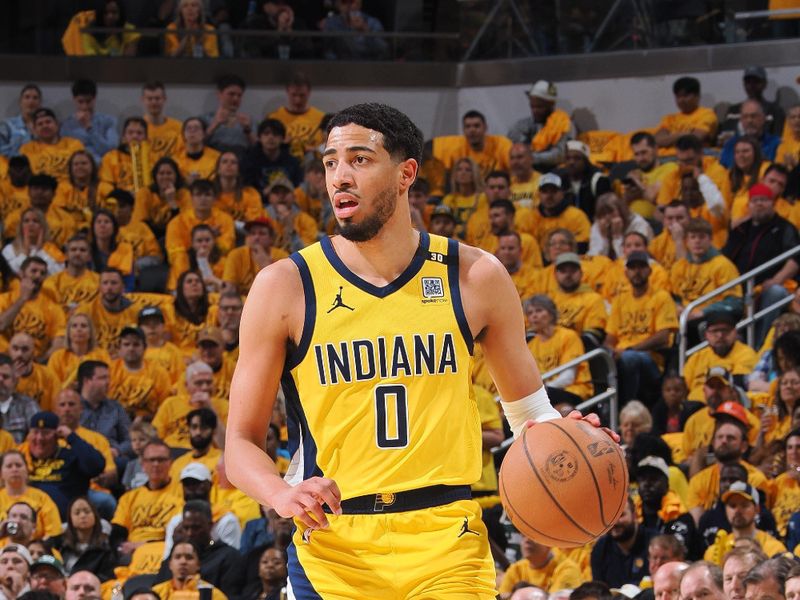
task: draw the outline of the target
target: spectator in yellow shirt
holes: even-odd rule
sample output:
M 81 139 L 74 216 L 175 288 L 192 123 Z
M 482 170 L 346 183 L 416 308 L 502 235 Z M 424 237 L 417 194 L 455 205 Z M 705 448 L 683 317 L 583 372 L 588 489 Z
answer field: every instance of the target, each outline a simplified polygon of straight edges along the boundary
M 433 208 L 431 213 L 429 231 L 430 233 L 448 238 L 453 238 L 456 234 L 457 222 L 453 210 L 450 206 L 440 205 Z
M 457 225 L 457 233 L 460 238 L 464 239 L 466 235 L 466 225 L 472 215 L 479 209 L 488 205 L 488 200 L 483 193 L 484 179 L 481 174 L 480 168 L 476 162 L 469 158 L 459 158 L 453 164 L 450 175 L 450 193 L 443 198 L 442 204 L 452 209 Z
M 740 138 L 735 142 L 733 154 L 733 163 L 729 169 L 729 176 L 731 184 L 731 190 L 733 197 L 730 209 L 731 228 L 737 227 L 741 219 L 749 214 L 749 189 L 762 178 L 771 163 L 763 157 L 761 146 L 758 140 L 751 136 L 747 135 Z
M 505 573 L 499 589 L 501 598 L 505 600 L 510 599 L 515 585 L 520 582 L 525 582 L 540 587 L 549 593 L 578 587 L 582 581 L 580 570 L 576 563 L 561 553 L 555 554 L 550 547 L 539 543 L 530 538 L 523 536 L 521 546 L 523 559 L 512 564 Z
M 681 196 L 681 183 L 683 176 L 691 174 L 698 182 L 699 188 L 702 195 L 700 204 L 706 203 L 708 210 L 712 211 L 718 218 L 723 218 L 727 213 L 732 200 L 728 171 L 714 157 L 703 155 L 703 146 L 700 140 L 692 135 L 683 135 L 676 141 L 676 159 L 679 168 L 672 171 L 664 178 L 657 199 L 658 206 L 662 206 Z
M 147 187 L 150 183 L 150 147 L 147 138 L 148 134 L 147 123 L 142 117 L 134 116 L 126 119 L 123 125 L 121 144 L 116 148 L 105 153 L 102 159 L 99 172 L 100 179 L 113 187 L 134 193 L 139 189 Z M 133 151 L 134 147 L 137 153 L 134 160 Z
M 182 128 L 183 150 L 174 158 L 185 181 L 189 184 L 198 179 L 211 179 L 214 174 L 218 158 L 221 153 L 205 144 L 207 125 L 200 117 L 191 117 L 184 120 Z
M 65 269 L 47 278 L 43 285 L 43 289 L 49 294 L 62 306 L 65 314 L 70 314 L 80 303 L 89 301 L 95 298 L 98 292 L 100 278 L 98 274 L 90 270 L 88 266 L 91 259 L 90 250 L 90 244 L 85 234 L 79 233 L 69 239 L 66 245 L 66 256 Z
M 202 329 L 197 336 L 197 349 L 195 353 L 199 360 L 211 367 L 213 374 L 215 392 L 218 397 L 227 400 L 234 371 L 236 365 L 235 361 L 225 355 L 225 340 L 219 328 L 213 326 Z M 183 386 L 179 386 L 179 392 L 183 391 Z
M 512 145 L 509 155 L 509 168 L 511 176 L 511 199 L 517 208 L 535 209 L 539 203 L 538 187 L 539 173 L 533 169 L 533 158 L 528 144 L 517 142 Z
M 130 299 L 124 295 L 124 276 L 119 270 L 112 267 L 106 267 L 100 274 L 99 293 L 93 300 L 80 304 L 76 309 L 76 313 L 86 314 L 94 325 L 98 346 L 107 351 L 111 356 L 115 356 L 118 348 L 119 333 L 125 325 L 135 322 L 138 315 L 138 311 Z
M 310 78 L 303 73 L 295 72 L 286 85 L 287 104 L 267 115 L 267 118 L 276 119 L 282 122 L 286 129 L 286 141 L 290 146 L 291 154 L 301 162 L 308 154 L 312 155 L 323 142 L 325 136 L 322 124 L 325 113 L 309 103 L 312 86 Z
M 535 238 L 529 234 L 517 230 L 515 226 L 515 216 L 516 210 L 512 202 L 506 199 L 498 199 L 491 202 L 488 212 L 488 218 L 489 230 L 485 236 L 474 242 L 476 246 L 492 254 L 496 252 L 499 246 L 499 240 L 501 236 L 507 235 L 513 231 L 517 231 L 521 245 L 523 262 L 530 267 L 539 268 L 543 267 L 541 250 Z
M 212 326 L 216 318 L 216 307 L 212 306 L 200 273 L 196 271 L 189 270 L 184 272 L 178 279 L 172 313 L 168 323 L 173 342 L 188 356 L 195 352 L 198 333 L 205 328 Z
M 59 180 L 68 180 L 68 162 L 73 153 L 85 148 L 79 140 L 68 137 L 61 137 L 59 133 L 59 124 L 54 112 L 48 108 L 40 108 L 34 112 L 32 116 L 34 140 L 23 144 L 20 150 L 20 154 L 27 156 L 30 162 L 31 172 L 38 174 L 47 174 Z
M 165 245 L 170 259 L 175 253 L 188 248 L 191 244 L 191 231 L 197 224 L 206 224 L 216 231 L 219 248 L 224 255 L 235 246 L 235 227 L 233 219 L 224 211 L 214 206 L 215 198 L 215 191 L 212 183 L 205 179 L 197 179 L 189 187 L 191 195 L 191 206 L 173 218 L 167 225 Z
M 646 399 L 652 405 L 656 399 L 655 394 L 658 387 L 664 362 L 663 358 L 657 355 L 658 351 L 668 349 L 671 344 L 672 337 L 678 328 L 678 320 L 674 302 L 666 290 L 651 288 L 649 282 L 652 271 L 647 252 L 634 252 L 627 256 L 625 274 L 631 285 L 631 291 L 622 293 L 614 299 L 606 329 L 607 333 L 605 344 L 611 351 L 616 359 L 620 376 L 620 399 L 623 404 L 634 398 Z
M 97 208 L 114 208 L 114 201 L 107 198 L 113 187 L 108 183 L 99 181 L 98 170 L 93 157 L 88 151 L 82 150 L 76 152 L 70 157 L 68 165 L 69 181 L 60 181 L 47 217 L 55 216 L 62 221 L 55 233 L 59 235 L 57 241 L 61 246 L 70 237 L 84 229 L 88 229 L 91 219 L 91 211 Z
M 144 222 L 132 222 L 132 215 L 134 204 L 134 196 L 129 192 L 122 190 L 114 190 L 110 195 L 117 203 L 117 216 L 119 228 L 117 239 L 120 244 L 128 244 L 132 251 L 134 272 L 138 282 L 137 290 L 142 291 L 163 291 L 163 285 L 165 268 L 162 268 L 163 258 L 161 248 L 151 229 Z
M 48 494 L 27 484 L 29 471 L 24 454 L 14 449 L 5 449 L 0 458 L 0 476 L 5 484 L 0 490 L 0 518 L 4 518 L 9 508 L 15 503 L 24 502 L 33 508 L 37 514 L 33 536 L 36 539 L 55 537 L 61 533 L 61 521 L 58 508 Z
M 480 247 L 491 252 L 492 234 L 497 235 L 498 217 L 502 222 L 499 229 L 507 229 L 512 228 L 522 234 L 533 235 L 534 212 L 529 208 L 515 206 L 511 201 L 511 181 L 508 173 L 503 171 L 493 171 L 486 175 L 484 189 L 486 202 L 476 209 L 469 218 L 466 225 L 466 239 L 468 244 Z M 499 200 L 509 202 L 509 208 L 512 208 L 509 220 L 506 214 L 495 211 L 493 220 L 490 214 L 492 204 Z M 526 252 L 526 258 L 528 258 L 527 245 L 525 242 Z
M 663 231 L 649 243 L 649 252 L 668 272 L 676 261 L 686 257 L 686 250 L 684 242 L 685 236 L 685 228 L 690 218 L 689 209 L 685 203 L 677 199 L 662 207 L 663 217 Z
M 205 14 L 204 3 L 200 0 L 180 0 L 177 7 L 175 20 L 168 25 L 167 33 L 164 37 L 164 54 L 169 57 L 196 57 L 215 58 L 219 56 L 218 42 L 214 26 L 209 23 Z M 183 32 L 179 34 L 174 32 L 179 30 Z
M 631 211 L 645 218 L 653 218 L 656 209 L 658 194 L 664 179 L 667 175 L 678 168 L 675 162 L 661 162 L 658 156 L 655 137 L 651 133 L 644 131 L 640 131 L 633 134 L 630 139 L 630 144 L 636 166 L 622 176 L 620 181 L 621 187 L 620 195 L 629 206 Z
M 34 361 L 35 340 L 29 335 L 23 331 L 14 335 L 9 342 L 9 352 L 17 379 L 16 391 L 35 400 L 42 410 L 52 411 L 55 398 L 62 384 L 53 372 L 46 366 Z
M 516 288 L 521 299 L 526 299 L 536 291 L 537 271 L 531 264 L 523 261 L 521 235 L 514 231 L 509 232 L 498 236 L 498 245 L 494 254 L 507 270 Z
M 267 266 L 280 259 L 288 257 L 288 253 L 284 250 L 273 246 L 276 226 L 272 219 L 268 217 L 260 217 L 246 223 L 245 228 L 246 232 L 245 245 L 234 249 L 226 256 L 223 276 L 224 284 L 227 288 L 236 290 L 241 295 L 247 294 L 258 272 Z
M 200 574 L 201 564 L 199 546 L 194 542 L 185 540 L 177 543 L 173 546 L 168 559 L 168 565 L 171 576 L 169 580 L 153 585 L 152 590 L 162 600 L 175 600 L 182 598 L 189 600 L 200 600 L 204 592 L 208 592 L 210 600 L 227 600 L 227 596 L 222 591 L 212 584 L 201 579 Z
M 101 274 L 105 268 L 112 268 L 118 270 L 123 276 L 126 290 L 131 291 L 134 285 L 134 254 L 132 246 L 128 242 L 121 241 L 119 233 L 119 225 L 114 213 L 105 209 L 98 209 L 94 214 L 92 221 L 90 240 L 92 270 Z
M 176 119 L 164 116 L 164 107 L 167 100 L 167 96 L 164 84 L 158 81 L 151 81 L 143 84 L 141 100 L 145 110 L 144 118 L 148 125 L 148 137 L 151 148 L 151 154 L 154 161 L 166 156 L 172 158 L 178 155 L 183 146 L 182 135 L 182 123 Z
M 603 342 L 608 317 L 604 301 L 601 296 L 582 283 L 582 274 L 580 258 L 576 253 L 565 253 L 558 256 L 555 262 L 555 274 L 558 285 L 558 289 L 553 292 L 551 298 L 559 309 L 559 325 L 573 329 L 580 335 L 586 347 L 596 347 Z
M 111 359 L 107 351 L 98 345 L 95 332 L 95 326 L 89 314 L 83 313 L 73 313 L 66 322 L 65 346 L 56 350 L 50 355 L 47 365 L 54 373 L 63 386 L 70 385 L 75 382 L 78 367 L 80 363 L 86 360 L 99 360 L 110 364 Z
M 222 209 L 233 218 L 238 232 L 242 232 L 247 221 L 263 217 L 264 211 L 260 193 L 255 188 L 244 185 L 240 167 L 240 161 L 235 153 L 230 151 L 221 153 L 218 159 L 213 182 L 217 195 L 217 207 Z
M 180 212 L 191 207 L 191 196 L 188 190 L 184 185 L 184 179 L 175 161 L 169 157 L 163 157 L 154 164 L 151 174 L 152 182 L 147 188 L 139 190 L 135 197 L 134 207 L 131 222 L 145 222 L 157 237 L 163 237 L 168 222 Z
M 223 279 L 226 260 L 216 242 L 217 238 L 216 231 L 209 225 L 203 223 L 193 226 L 191 236 L 191 246 L 185 251 L 177 251 L 172 254 L 167 289 L 172 290 L 176 289 L 178 279 L 181 274 L 189 270 L 197 271 L 202 274 L 205 287 L 209 293 L 218 292 L 223 288 Z M 239 249 L 235 247 L 229 255 Z
M 670 149 L 675 146 L 678 139 L 683 135 L 689 134 L 695 136 L 704 144 L 710 144 L 715 140 L 717 127 L 717 118 L 713 109 L 700 106 L 701 87 L 699 81 L 692 77 L 681 77 L 674 82 L 673 91 L 675 102 L 679 112 L 667 115 L 663 117 L 655 136 L 659 148 Z
M 564 228 L 570 231 L 575 237 L 578 243 L 578 253 L 585 253 L 589 243 L 591 224 L 585 213 L 571 204 L 565 196 L 561 178 L 553 173 L 547 173 L 539 178 L 539 187 L 540 203 L 536 211 L 534 211 L 532 229 L 536 234 L 540 247 L 544 247 L 550 233 L 555 229 Z
M 239 330 L 243 307 L 243 301 L 241 296 L 234 290 L 228 289 L 221 294 L 218 303 L 217 326 L 221 331 L 225 344 L 225 353 L 227 357 L 235 361 L 238 360 L 239 344 Z
M 277 226 L 275 245 L 288 252 L 297 251 L 317 241 L 318 237 L 318 231 L 316 221 L 309 215 L 301 210 L 294 201 L 294 186 L 290 180 L 284 177 L 277 177 L 265 188 L 266 208 L 266 213 Z
M 220 427 L 219 420 L 213 410 L 204 407 L 191 410 L 186 416 L 188 427 L 191 450 L 180 456 L 173 463 L 169 475 L 176 481 L 181 481 L 181 471 L 191 463 L 199 463 L 207 467 L 212 476 L 213 483 L 217 484 L 216 468 L 222 457 L 222 452 L 220 448 L 224 442 L 224 427 Z
M 178 382 L 185 368 L 185 361 L 184 356 L 179 347 L 166 339 L 167 330 L 164 315 L 161 309 L 155 306 L 148 306 L 140 310 L 138 317 L 138 325 L 145 334 L 146 341 L 145 360 L 158 365 L 166 371 L 173 386 Z
M 800 429 L 795 428 L 785 436 L 784 446 L 785 456 L 785 470 L 773 480 L 773 499 L 771 508 L 776 522 L 777 529 L 781 536 L 785 537 L 787 533 L 787 526 L 791 517 L 800 508 Z

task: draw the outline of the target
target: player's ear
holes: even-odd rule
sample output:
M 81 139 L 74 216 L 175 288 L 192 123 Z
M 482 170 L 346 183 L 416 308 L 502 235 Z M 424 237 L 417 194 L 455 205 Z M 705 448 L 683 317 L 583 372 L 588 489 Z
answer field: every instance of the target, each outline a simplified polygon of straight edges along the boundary
M 401 191 L 405 191 L 412 185 L 416 178 L 419 166 L 415 159 L 410 158 L 404 161 L 400 165 L 400 181 Z

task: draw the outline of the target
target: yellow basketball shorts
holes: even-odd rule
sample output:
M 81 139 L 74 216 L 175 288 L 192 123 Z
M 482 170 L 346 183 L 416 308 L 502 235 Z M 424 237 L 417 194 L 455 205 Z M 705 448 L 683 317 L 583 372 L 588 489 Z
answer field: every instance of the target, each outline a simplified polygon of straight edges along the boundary
M 288 597 L 300 600 L 322 599 L 327 600 L 462 600 L 473 599 L 492 600 L 496 597 L 494 564 L 491 557 L 487 531 L 481 519 L 481 508 L 474 500 L 459 500 L 446 504 L 415 510 L 383 514 L 356 514 L 328 515 L 330 528 L 306 532 L 298 521 L 292 543 L 287 550 L 289 557 L 289 576 Z

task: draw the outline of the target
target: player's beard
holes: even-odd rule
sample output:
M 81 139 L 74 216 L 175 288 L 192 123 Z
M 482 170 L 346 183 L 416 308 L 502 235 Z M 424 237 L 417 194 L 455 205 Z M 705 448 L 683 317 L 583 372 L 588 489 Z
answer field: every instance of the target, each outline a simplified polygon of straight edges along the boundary
M 397 204 L 398 191 L 396 186 L 390 186 L 378 193 L 375 198 L 373 212 L 358 223 L 346 221 L 339 223 L 339 229 L 342 236 L 346 239 L 353 242 L 366 242 L 372 239 L 379 233 L 383 226 L 394 214 Z

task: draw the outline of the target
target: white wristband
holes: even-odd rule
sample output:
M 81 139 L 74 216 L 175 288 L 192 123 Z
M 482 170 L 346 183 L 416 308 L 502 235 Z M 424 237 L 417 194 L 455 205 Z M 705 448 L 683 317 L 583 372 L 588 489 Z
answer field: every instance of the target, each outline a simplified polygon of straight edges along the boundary
M 561 418 L 561 414 L 556 409 L 551 406 L 550 401 L 544 386 L 529 395 L 518 400 L 508 402 L 501 400 L 501 404 L 503 408 L 505 416 L 508 421 L 513 433 L 515 439 L 521 434 L 528 420 L 533 420 L 539 422 Z

